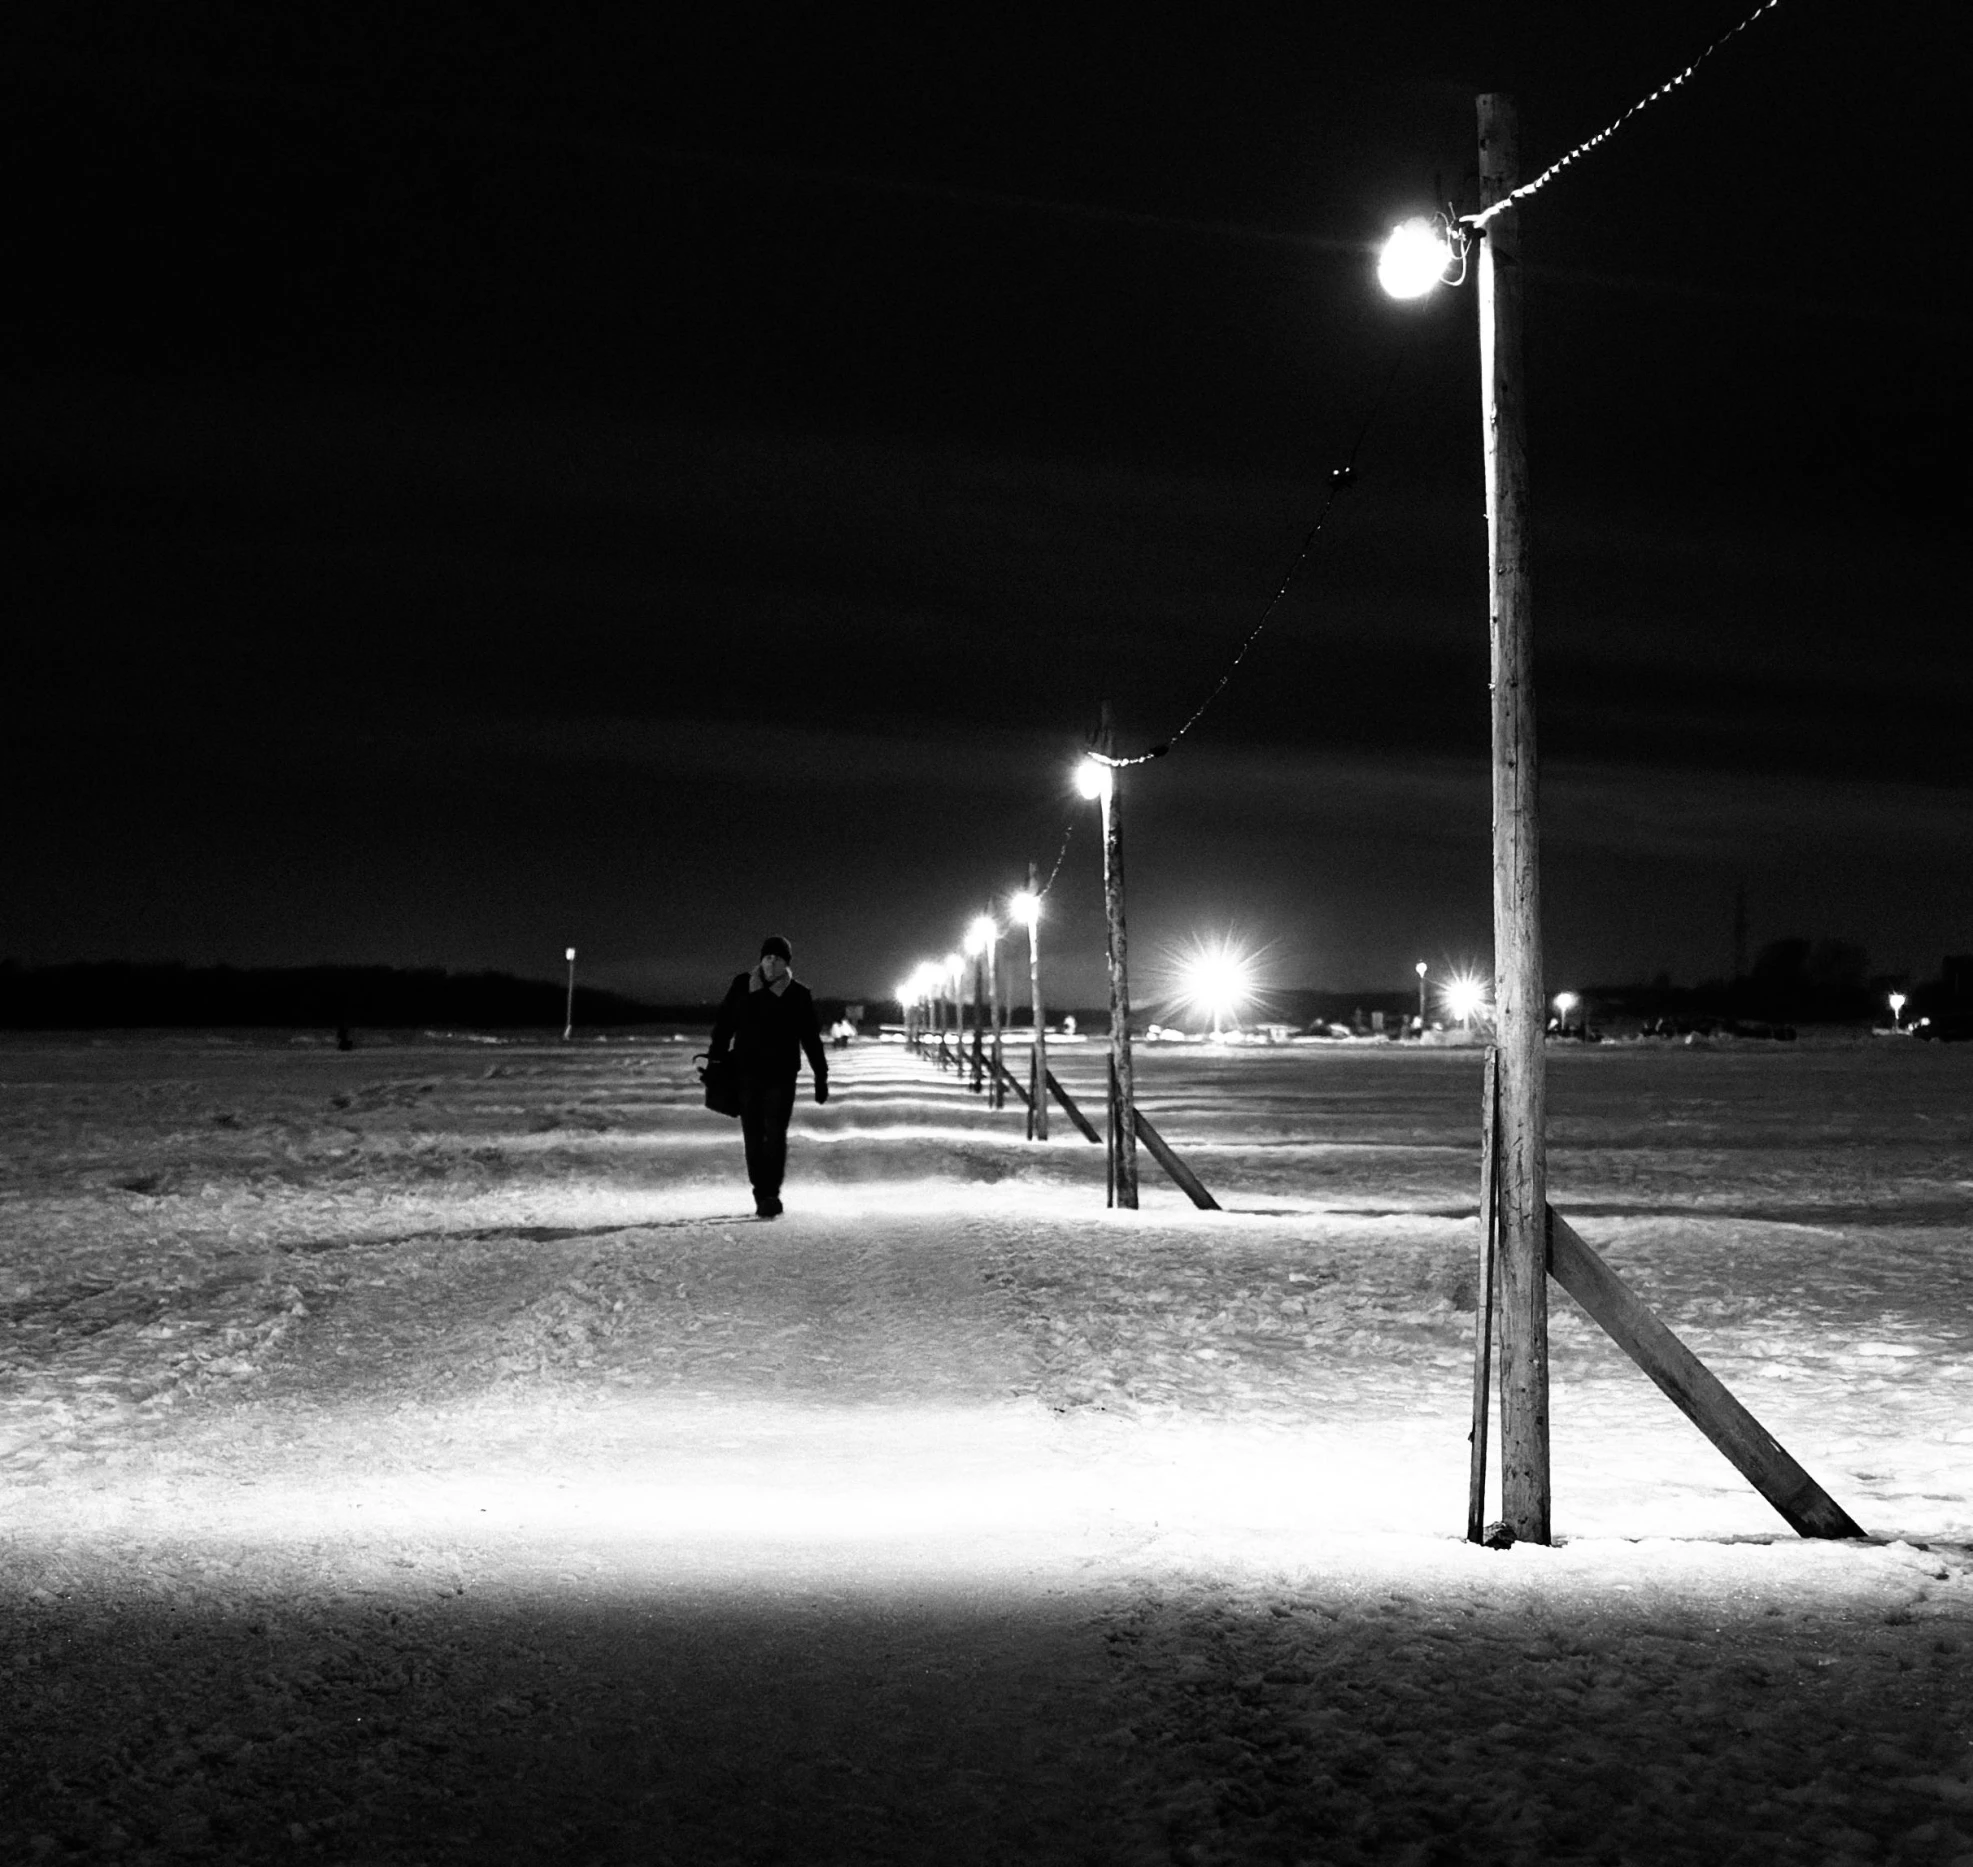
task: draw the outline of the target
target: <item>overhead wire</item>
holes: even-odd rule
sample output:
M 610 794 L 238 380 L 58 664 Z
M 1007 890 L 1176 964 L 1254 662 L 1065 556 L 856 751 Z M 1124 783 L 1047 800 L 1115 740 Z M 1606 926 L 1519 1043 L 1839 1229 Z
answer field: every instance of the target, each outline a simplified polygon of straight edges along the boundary
M 1200 703 L 1168 739 L 1139 754 L 1120 756 L 1092 748 L 1087 755 L 1114 769 L 1141 765 L 1167 756 L 1218 699 L 1273 619 L 1314 548 L 1341 494 L 1354 485 L 1356 463 L 1365 441 L 1389 397 L 1410 346 L 1407 337 L 1358 431 L 1344 465 L 1331 471 L 1324 497 L 1277 587 L 1255 623 Z M 1479 212 L 1459 217 L 1459 224 L 1479 231 L 1509 206 L 1536 193 L 1564 169 L 1606 141 L 1642 111 L 1683 85 L 1706 60 L 1781 4 L 1781 0 L 1764 0 L 1749 14 L 1712 41 L 1677 74 L 1635 102 L 1609 125 L 1573 148 L 1534 177 Z M 1045 898 L 1059 875 L 1079 817 L 1071 811 L 1049 875 L 1037 894 Z M 1010 201 L 999 204 L 1033 207 L 1040 203 Z
M 1118 756 L 1092 750 L 1090 756 L 1113 768 L 1125 768 L 1165 757 L 1196 724 L 1224 690 L 1272 620 L 1313 549 L 1340 495 L 1355 484 L 1356 463 L 1368 434 L 1386 404 L 1409 349 L 1409 336 L 1400 346 L 1375 400 L 1361 423 L 1344 464 L 1330 472 L 1324 498 L 1270 600 L 1204 698 L 1169 738 L 1138 755 Z
M 1479 229 L 1512 204 L 1535 193 L 1563 169 L 1607 140 L 1649 105 L 1666 97 L 1685 82 L 1714 53 L 1781 4 L 1781 0 L 1764 0 L 1755 10 L 1710 43 L 1680 72 L 1641 98 L 1597 134 L 1583 141 L 1532 179 L 1475 214 L 1460 217 L 1462 224 Z

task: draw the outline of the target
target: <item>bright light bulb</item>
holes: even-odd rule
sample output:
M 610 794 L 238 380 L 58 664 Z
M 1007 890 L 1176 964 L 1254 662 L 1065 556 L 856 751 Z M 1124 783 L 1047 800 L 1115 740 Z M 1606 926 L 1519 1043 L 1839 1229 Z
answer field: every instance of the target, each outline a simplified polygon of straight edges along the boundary
M 1469 975 L 1458 975 L 1447 982 L 1443 990 L 1443 999 L 1448 1016 L 1464 1027 L 1484 1010 L 1487 998 L 1486 987 L 1482 981 Z
M 1225 1021 L 1237 1022 L 1239 1016 L 1257 997 L 1254 956 L 1226 941 L 1201 943 L 1179 961 L 1176 998 L 1188 1010 L 1207 1017 L 1216 1032 Z
M 980 915 L 971 925 L 967 934 L 966 948 L 967 954 L 976 956 L 982 953 L 998 938 L 1000 929 L 990 916 Z
M 1454 256 L 1445 232 L 1429 218 L 1415 217 L 1394 228 L 1380 255 L 1377 272 L 1380 285 L 1390 296 L 1400 299 L 1421 298 L 1440 283 Z
M 1076 769 L 1076 787 L 1081 796 L 1089 800 L 1106 799 L 1111 795 L 1113 776 L 1111 767 L 1092 757 L 1086 757 Z
M 1565 1016 L 1576 1007 L 1579 1002 L 1578 995 L 1572 992 L 1565 991 L 1555 995 L 1553 1003 L 1557 1011 Z
M 1037 924 L 1040 912 L 1040 897 L 1031 891 L 1023 890 L 1014 895 L 1010 904 L 1010 911 L 1013 919 L 1032 930 Z

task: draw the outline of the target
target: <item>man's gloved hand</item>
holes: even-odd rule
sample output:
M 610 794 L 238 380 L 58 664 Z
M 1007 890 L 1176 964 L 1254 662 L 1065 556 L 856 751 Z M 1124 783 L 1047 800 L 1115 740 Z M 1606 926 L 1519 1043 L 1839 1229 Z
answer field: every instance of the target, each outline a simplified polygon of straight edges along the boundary
M 816 1078 L 814 1086 L 814 1099 L 817 1104 L 826 1104 L 829 1098 L 829 1085 L 828 1080 L 826 1076 Z

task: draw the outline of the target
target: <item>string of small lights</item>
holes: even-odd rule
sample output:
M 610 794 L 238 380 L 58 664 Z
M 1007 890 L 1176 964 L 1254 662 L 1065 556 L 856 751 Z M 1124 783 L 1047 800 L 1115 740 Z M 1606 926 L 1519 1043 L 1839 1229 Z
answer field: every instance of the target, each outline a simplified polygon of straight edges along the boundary
M 1462 224 L 1482 229 L 1491 219 L 1516 202 L 1535 193 L 1564 168 L 1603 143 L 1648 106 L 1670 94 L 1692 76 L 1701 64 L 1767 13 L 1779 6 L 1782 0 L 1765 0 L 1750 14 L 1713 41 L 1673 78 L 1645 95 L 1600 132 L 1582 142 L 1527 183 L 1521 185 L 1479 213 L 1461 217 Z
M 1331 471 L 1325 496 L 1294 557 L 1268 603 L 1222 673 L 1193 712 L 1166 741 L 1136 758 L 1104 761 L 1124 766 L 1164 756 L 1194 727 L 1224 689 L 1272 619 L 1313 548 L 1339 496 L 1355 484 L 1355 467 L 1365 440 L 1386 403 L 1408 352 L 1409 339 L 1401 346 L 1377 396 L 1359 428 L 1344 465 Z
M 1067 818 L 1059 848 L 1046 880 L 1037 892 L 1037 899 L 1045 898 L 1053 886 L 1066 855 L 1080 812 L 1074 812 Z

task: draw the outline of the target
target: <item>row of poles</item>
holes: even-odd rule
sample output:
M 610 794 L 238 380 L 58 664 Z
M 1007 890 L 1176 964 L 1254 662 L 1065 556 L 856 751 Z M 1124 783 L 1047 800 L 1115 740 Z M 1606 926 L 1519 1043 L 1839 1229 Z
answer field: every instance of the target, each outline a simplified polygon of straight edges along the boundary
M 1539 913 L 1533 671 L 1518 215 L 1511 198 L 1517 181 L 1517 125 L 1512 99 L 1491 93 L 1477 98 L 1481 214 L 1466 220 L 1476 249 L 1489 582 L 1492 697 L 1493 906 L 1497 1053 L 1488 1077 L 1484 1316 L 1496 1310 L 1500 1337 L 1500 1437 L 1503 1520 L 1517 1540 L 1550 1541 L 1544 1011 Z M 1136 1108 L 1128 1028 L 1128 952 L 1124 919 L 1120 768 L 1106 705 L 1102 733 L 1079 773 L 1080 789 L 1101 803 L 1110 991 L 1110 1198 L 1117 1206 L 1137 1205 L 1136 1144 L 1146 1126 Z M 1038 955 L 1039 897 L 1032 876 L 1016 914 L 1029 928 L 1035 1051 L 1029 1130 L 1045 1133 L 1047 1073 Z M 997 1086 L 1006 1080 L 996 1024 L 989 1060 L 984 1022 L 975 1022 L 976 1087 L 990 1071 Z M 912 1035 L 921 1007 L 938 1019 L 949 1001 L 958 1034 L 964 1015 L 953 980 L 954 996 L 911 990 Z M 1484 1346 L 1476 1373 L 1475 1477 L 1484 1481 Z M 991 940 L 980 940 L 976 996 L 984 1001 Z M 922 973 L 915 988 L 936 983 Z
M 929 1052 L 940 1066 L 970 1072 L 972 1089 L 1002 1107 L 1009 1087 L 1026 1103 L 1028 1139 L 1048 1140 L 1050 1099 L 1059 1104 L 1085 1138 L 1107 1148 L 1106 1204 L 1132 1210 L 1139 1206 L 1138 1149 L 1141 1141 L 1197 1207 L 1217 1210 L 1218 1203 L 1137 1108 L 1130 1036 L 1128 942 L 1125 913 L 1120 771 L 1132 761 L 1116 757 L 1110 707 L 1105 702 L 1097 746 L 1086 754 L 1077 772 L 1077 789 L 1101 810 L 1109 1008 L 1106 1128 L 1101 1136 L 1049 1067 L 1040 957 L 1040 927 L 1044 892 L 1030 863 L 1027 886 L 1010 899 L 1010 919 L 1026 928 L 1032 1037 L 1027 1085 L 1021 1085 L 1006 1066 L 1002 1047 L 1008 1001 L 1000 983 L 999 944 L 1003 929 L 990 913 L 981 915 L 970 927 L 964 951 L 922 966 L 897 992 L 905 1013 L 907 1043 Z M 965 996 L 969 958 L 974 1002 L 971 1056 L 966 1055 Z
M 1501 1527 L 1510 1542 L 1552 1540 L 1547 1279 L 1552 1273 L 1804 1536 L 1855 1536 L 1859 1527 L 1547 1205 L 1545 1150 L 1545 998 L 1541 949 L 1527 461 L 1525 445 L 1517 119 L 1511 98 L 1489 93 L 1477 99 L 1481 211 L 1425 229 L 1426 264 L 1408 281 L 1381 273 L 1394 296 L 1414 296 L 1465 275 L 1467 251 L 1476 247 L 1490 615 L 1492 856 L 1496 1042 L 1485 1071 L 1482 1168 L 1481 1287 L 1476 1332 L 1467 1536 L 1483 1539 L 1493 1327 L 1498 1319 Z M 1140 1138 L 1183 1186 L 1189 1176 L 1136 1108 L 1131 1060 L 1119 778 L 1121 769 L 1106 705 L 1100 740 L 1079 771 L 1079 789 L 1102 806 L 1110 994 L 1110 1200 L 1118 1206 L 1137 1206 L 1136 1146 Z M 1031 1134 L 1046 1135 L 1046 1095 L 1057 1087 L 1047 1068 L 1038 947 L 1040 900 L 1032 870 L 1015 915 L 1028 926 L 1034 1050 L 1029 1099 Z M 982 938 L 976 1000 L 984 1013 L 991 938 Z M 986 1070 L 984 1018 L 975 1018 L 975 1088 Z M 996 988 L 992 1067 L 996 1085 L 1008 1080 L 1001 1057 Z M 964 1027 L 955 978 L 952 1003 L 955 1035 Z M 1200 1205 L 1216 1204 L 1193 1179 L 1187 1189 Z

